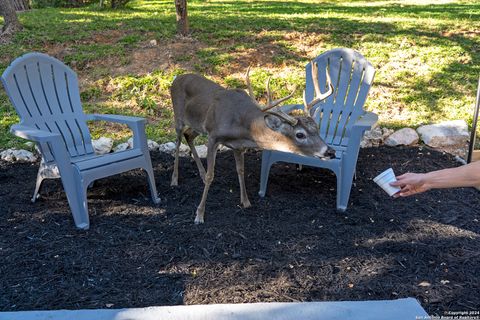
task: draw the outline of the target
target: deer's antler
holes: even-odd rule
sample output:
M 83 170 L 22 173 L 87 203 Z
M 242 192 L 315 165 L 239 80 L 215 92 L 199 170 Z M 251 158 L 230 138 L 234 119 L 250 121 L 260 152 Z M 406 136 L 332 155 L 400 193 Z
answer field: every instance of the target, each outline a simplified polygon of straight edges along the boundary
M 315 98 L 307 103 L 305 89 L 303 92 L 303 100 L 306 112 L 310 115 L 310 110 L 311 112 L 312 107 L 322 100 L 323 100 L 330 96 L 333 92 L 333 87 L 330 76 L 328 70 L 325 70 L 326 74 L 326 78 L 327 84 L 329 88 L 326 92 L 322 94 L 319 86 L 318 79 L 318 67 L 316 62 L 311 62 L 312 74 L 312 78 L 314 86 L 315 94 Z
M 297 86 L 295 86 L 291 93 L 288 95 L 284 97 L 277 100 L 272 101 L 272 99 L 270 89 L 270 82 L 271 78 L 270 76 L 267 80 L 266 86 L 267 94 L 267 104 L 263 109 L 264 112 L 269 110 L 277 106 L 284 101 L 285 101 L 291 98 L 294 94 L 297 88 Z
M 293 96 L 297 88 L 297 85 L 289 95 L 280 99 L 272 101 L 270 87 L 270 82 L 271 76 L 267 80 L 266 86 L 267 94 L 267 105 L 263 107 L 256 101 L 252 86 L 249 78 L 250 66 L 249 66 L 246 73 L 246 83 L 249 95 L 252 99 L 260 108 L 263 112 L 267 112 L 275 115 L 281 118 L 287 122 L 292 125 L 296 125 L 298 122 L 298 120 L 290 116 L 284 112 L 280 110 L 270 110 L 272 109 Z

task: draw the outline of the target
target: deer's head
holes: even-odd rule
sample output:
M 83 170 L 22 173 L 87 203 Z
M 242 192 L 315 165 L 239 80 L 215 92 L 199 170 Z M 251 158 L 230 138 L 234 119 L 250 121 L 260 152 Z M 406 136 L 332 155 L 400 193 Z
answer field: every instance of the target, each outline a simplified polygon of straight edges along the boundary
M 313 106 L 333 93 L 333 88 L 330 77 L 326 71 L 327 81 L 329 87 L 328 91 L 322 94 L 318 84 L 317 71 L 317 64 L 312 61 L 312 76 L 315 89 L 315 99 L 307 103 L 304 90 L 304 110 L 307 115 L 297 116 L 292 116 L 282 111 L 278 106 L 284 101 L 292 97 L 296 90 L 296 86 L 289 95 L 277 100 L 272 100 L 269 83 L 271 82 L 269 77 L 266 84 L 267 96 L 267 106 L 262 106 L 256 101 L 249 78 L 249 67 L 246 74 L 246 81 L 249 94 L 252 99 L 265 114 L 264 119 L 266 126 L 274 132 L 271 137 L 269 149 L 281 151 L 290 152 L 307 156 L 312 156 L 324 159 L 330 159 L 335 157 L 335 151 L 326 144 L 320 137 L 318 125 L 311 116 L 311 110 Z

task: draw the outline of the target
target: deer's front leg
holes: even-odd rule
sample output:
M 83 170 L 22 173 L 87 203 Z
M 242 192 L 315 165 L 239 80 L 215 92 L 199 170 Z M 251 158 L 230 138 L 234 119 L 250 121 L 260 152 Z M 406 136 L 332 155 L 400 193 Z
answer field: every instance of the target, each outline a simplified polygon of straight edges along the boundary
M 208 192 L 210 185 L 213 180 L 214 176 L 214 171 L 217 148 L 218 143 L 212 138 L 209 138 L 207 149 L 207 170 L 204 181 L 205 183 L 201 201 L 197 209 L 196 213 L 195 224 L 204 223 L 205 204 Z
M 241 204 L 242 204 L 244 208 L 247 208 L 251 206 L 246 190 L 244 176 L 244 150 L 234 150 L 234 154 L 236 163 L 236 168 L 238 176 L 240 187 Z

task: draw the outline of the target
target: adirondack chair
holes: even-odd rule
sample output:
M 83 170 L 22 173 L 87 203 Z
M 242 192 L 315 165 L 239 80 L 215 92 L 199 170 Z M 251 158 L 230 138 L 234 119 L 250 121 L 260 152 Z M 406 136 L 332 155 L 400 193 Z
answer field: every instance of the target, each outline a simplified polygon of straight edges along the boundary
M 61 179 L 76 226 L 81 229 L 89 229 L 89 221 L 86 188 L 95 180 L 138 168 L 142 168 L 146 171 L 153 201 L 159 203 L 145 132 L 145 119 L 118 115 L 84 114 L 81 104 L 77 77 L 74 71 L 57 59 L 41 53 L 30 53 L 17 58 L 5 71 L 2 76 L 2 81 L 10 100 L 22 120 L 11 127 L 11 132 L 15 135 L 36 142 L 42 154 L 42 161 L 37 180 L 33 201 L 35 200 L 44 177 L 41 173 L 44 166 L 57 165 Z M 90 120 L 100 120 L 114 122 L 128 125 L 134 135 L 133 148 L 125 151 L 98 156 L 94 152 L 89 131 L 86 122 Z
M 375 71 L 372 65 L 359 53 L 353 50 L 344 48 L 337 48 L 324 53 L 313 60 L 318 63 L 318 75 L 312 75 L 318 77 L 320 88 L 326 88 L 326 78 L 324 70 L 328 69 L 334 88 L 334 94 L 316 105 L 311 110 L 311 115 L 319 125 L 320 135 L 325 142 L 336 151 L 336 159 L 326 160 L 283 152 L 266 150 L 262 154 L 262 163 L 259 196 L 265 197 L 270 167 L 277 162 L 286 162 L 330 169 L 336 174 L 337 182 L 337 195 L 336 206 L 338 211 L 345 211 L 347 207 L 356 166 L 361 140 L 365 130 L 371 129 L 378 119 L 377 115 L 371 112 L 366 112 L 363 107 L 373 80 Z M 311 61 L 306 67 L 306 86 L 305 95 L 306 101 L 313 101 L 314 89 L 312 80 Z M 281 107 L 286 113 L 296 109 L 304 109 L 304 105 L 290 105 Z

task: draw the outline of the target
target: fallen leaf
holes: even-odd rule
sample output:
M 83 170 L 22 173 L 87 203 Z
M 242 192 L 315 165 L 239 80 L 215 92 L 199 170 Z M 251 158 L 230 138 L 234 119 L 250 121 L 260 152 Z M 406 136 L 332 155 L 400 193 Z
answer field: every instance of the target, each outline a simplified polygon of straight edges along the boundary
M 425 287 L 431 286 L 431 285 L 430 283 L 426 281 L 423 281 L 419 283 L 418 286 Z

